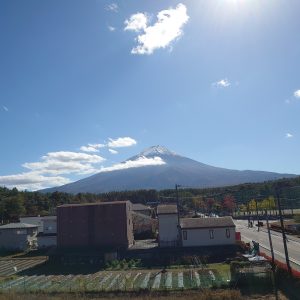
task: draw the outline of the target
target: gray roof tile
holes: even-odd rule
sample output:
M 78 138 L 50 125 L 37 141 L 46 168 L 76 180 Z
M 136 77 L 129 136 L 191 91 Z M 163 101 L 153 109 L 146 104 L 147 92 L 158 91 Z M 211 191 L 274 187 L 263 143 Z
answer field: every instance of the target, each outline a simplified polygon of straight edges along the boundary
M 24 223 L 11 223 L 4 225 L 0 226 L 0 230 L 3 229 L 17 229 L 32 228 L 36 228 L 39 226 L 37 225 L 30 224 Z
M 177 205 L 173 205 L 169 204 L 167 205 L 158 205 L 157 208 L 157 213 L 158 215 L 163 214 L 177 214 Z
M 229 217 L 221 217 L 217 218 L 213 217 L 205 218 L 184 218 L 180 220 L 180 222 L 181 228 L 185 229 L 200 228 L 207 228 L 228 227 L 235 227 L 232 217 L 227 216 Z

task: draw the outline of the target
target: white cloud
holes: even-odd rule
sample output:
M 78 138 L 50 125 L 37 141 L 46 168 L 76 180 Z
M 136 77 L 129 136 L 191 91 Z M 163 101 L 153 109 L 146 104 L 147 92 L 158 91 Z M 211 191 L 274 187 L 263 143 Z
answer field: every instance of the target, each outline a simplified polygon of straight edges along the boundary
M 184 25 L 188 22 L 189 18 L 187 14 L 187 9 L 184 4 L 180 3 L 175 9 L 170 8 L 170 9 L 160 11 L 157 15 L 157 21 L 152 26 L 148 26 L 149 18 L 145 13 L 138 13 L 131 16 L 130 19 L 125 21 L 125 30 L 131 30 L 137 32 L 141 32 L 136 39 L 138 45 L 132 49 L 131 54 L 152 54 L 156 49 L 163 48 L 170 46 L 171 42 L 179 38 L 183 33 L 182 29 Z
M 138 143 L 135 140 L 129 137 L 121 137 L 116 139 L 109 139 L 109 142 L 104 144 L 90 144 L 81 147 L 81 150 L 89 153 L 65 151 L 50 152 L 43 156 L 42 156 L 40 160 L 35 162 L 27 162 L 22 165 L 25 168 L 30 171 L 17 174 L 4 176 L 0 176 L 0 186 L 4 185 L 10 188 L 15 187 L 22 190 L 26 189 L 31 190 L 36 190 L 54 186 L 59 186 L 70 182 L 70 179 L 58 175 L 66 174 L 81 175 L 93 174 L 105 169 L 99 165 L 106 159 L 101 156 L 96 154 L 90 154 L 93 152 L 98 152 L 100 148 L 109 147 L 109 153 L 116 154 L 119 152 L 111 148 L 129 147 Z
M 127 169 L 131 168 L 135 168 L 147 166 L 151 166 L 162 165 L 167 164 L 159 157 L 148 158 L 143 156 L 135 160 L 129 160 L 122 163 L 117 163 L 110 167 L 103 167 L 99 170 L 100 174 L 102 172 L 109 172 L 119 170 Z
M 69 183 L 70 181 L 69 179 L 64 177 L 58 176 L 50 176 L 52 177 L 45 176 L 35 172 L 27 172 L 23 173 L 13 175 L 1 176 L 0 177 L 0 185 L 7 186 L 5 187 L 11 188 L 16 187 L 21 190 L 27 189 L 30 190 L 36 190 L 48 187 L 57 186 Z
M 109 138 L 109 142 L 107 144 L 108 147 L 113 148 L 129 147 L 137 144 L 136 140 L 132 139 L 134 138 L 126 137 L 122 137 L 115 139 Z
M 83 163 L 74 161 L 64 162 L 57 161 L 53 161 L 49 160 L 51 161 L 47 161 L 28 163 L 24 163 L 22 166 L 33 171 L 36 171 L 37 173 L 46 174 L 56 175 L 63 174 L 70 174 L 74 173 L 79 174 L 87 174 L 95 172 L 93 166 L 89 163 Z
M 81 146 L 80 149 L 81 151 L 88 152 L 98 152 L 100 151 L 96 148 L 89 146 Z
M 42 157 L 42 161 L 29 163 L 24 163 L 22 166 L 35 172 L 41 174 L 49 174 L 53 175 L 66 174 L 91 174 L 95 172 L 95 169 L 93 165 L 104 161 L 105 159 L 98 155 L 93 155 L 84 153 L 72 152 L 60 151 L 58 152 L 51 152 L 46 155 Z
M 141 31 L 142 30 L 146 30 L 148 21 L 148 18 L 146 14 L 142 13 L 138 13 L 131 15 L 131 16 L 129 20 L 125 20 L 125 26 L 124 30 L 131 30 L 137 32 Z
M 289 133 L 286 133 L 285 137 L 288 138 L 293 138 L 293 134 Z
M 108 149 L 111 154 L 118 154 L 118 151 L 117 151 L 113 149 Z
M 298 91 L 297 89 L 294 93 L 294 97 L 296 98 L 300 98 L 300 88 Z
M 108 4 L 105 8 L 107 11 L 118 12 L 119 8 L 117 4 L 115 3 L 110 3 L 112 4 Z
M 8 112 L 9 111 L 7 107 L 3 105 L 2 107 L 4 111 Z
M 112 32 L 116 30 L 116 28 L 112 26 L 108 26 L 108 30 Z
M 224 78 L 226 79 L 222 79 L 218 81 L 213 84 L 214 85 L 218 87 L 225 88 L 230 86 L 231 84 L 228 79 Z
M 56 152 L 50 152 L 46 154 L 48 155 L 43 156 L 42 159 L 48 161 L 52 161 L 65 162 L 74 161 L 90 163 L 98 163 L 104 161 L 105 159 L 99 155 L 83 153 L 79 152 L 63 151 L 60 151 Z
M 103 144 L 89 144 L 86 146 L 81 146 L 80 149 L 81 151 L 88 152 L 99 152 L 99 149 L 105 147 L 105 145 Z

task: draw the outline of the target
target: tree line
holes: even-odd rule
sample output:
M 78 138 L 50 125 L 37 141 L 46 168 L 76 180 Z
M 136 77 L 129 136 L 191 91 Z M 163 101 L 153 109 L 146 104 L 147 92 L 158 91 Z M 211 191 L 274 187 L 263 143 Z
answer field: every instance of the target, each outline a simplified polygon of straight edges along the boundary
M 273 209 L 277 206 L 275 197 L 279 187 L 280 196 L 284 207 L 289 208 L 300 208 L 300 176 L 295 178 L 257 183 L 242 184 L 233 186 L 200 189 L 179 187 L 178 194 L 180 206 L 184 209 L 198 211 L 205 213 L 231 213 L 237 210 L 244 211 L 256 209 L 256 202 L 259 209 L 263 210 L 268 208 Z M 175 189 L 170 189 L 158 191 L 154 190 L 121 191 L 98 194 L 80 193 L 75 195 L 61 192 L 55 192 L 46 194 L 38 192 L 19 191 L 15 188 L 11 189 L 0 187 L 0 223 L 14 222 L 18 221 L 20 216 L 51 215 L 56 213 L 56 206 L 64 204 L 91 203 L 96 202 L 129 200 L 133 203 L 140 203 L 144 204 L 153 203 L 173 203 L 177 200 Z

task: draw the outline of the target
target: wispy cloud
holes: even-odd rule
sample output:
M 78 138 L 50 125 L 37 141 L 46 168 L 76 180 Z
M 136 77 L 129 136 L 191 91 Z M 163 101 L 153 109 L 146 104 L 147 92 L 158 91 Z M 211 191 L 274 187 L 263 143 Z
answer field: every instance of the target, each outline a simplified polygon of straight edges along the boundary
M 99 149 L 105 147 L 105 145 L 103 144 L 89 144 L 86 146 L 81 146 L 80 149 L 81 151 L 88 152 L 99 152 Z
M 2 107 L 4 111 L 8 112 L 10 110 L 5 106 L 3 105 Z
M 117 12 L 119 11 L 119 7 L 118 7 L 117 3 L 112 3 L 107 5 L 106 5 L 105 9 L 108 11 Z
M 114 148 L 129 147 L 137 144 L 136 140 L 132 139 L 134 138 L 126 137 L 122 137 L 115 139 L 109 138 L 109 143 L 108 141 L 107 145 L 109 148 Z
M 289 139 L 294 137 L 293 134 L 289 133 L 286 133 L 285 137 Z
M 297 89 L 294 93 L 294 97 L 296 98 L 300 98 L 300 88 L 298 91 Z
M 117 29 L 116 28 L 112 26 L 108 26 L 108 30 L 112 32 L 113 32 Z
M 221 88 L 225 88 L 230 86 L 231 85 L 230 81 L 226 78 L 222 79 L 214 83 L 213 82 L 213 86 L 219 87 Z
M 117 151 L 113 149 L 108 149 L 111 154 L 118 154 L 118 151 Z
M 142 156 L 135 160 L 129 160 L 122 163 L 115 164 L 112 166 L 108 167 L 104 167 L 99 170 L 99 173 L 104 172 L 109 172 L 119 170 L 127 169 L 131 168 L 135 168 L 147 166 L 151 166 L 162 165 L 167 164 L 161 159 L 163 158 L 157 157 L 150 158 L 144 157 Z
M 157 49 L 163 48 L 170 47 L 171 43 L 181 37 L 183 34 L 182 27 L 188 22 L 189 18 L 186 6 L 181 3 L 177 5 L 175 9 L 172 8 L 158 12 L 157 17 L 157 21 L 152 25 L 148 26 L 149 20 L 149 16 L 145 13 L 138 13 L 131 15 L 129 19 L 125 20 L 125 26 L 124 30 L 128 30 L 136 32 L 140 32 L 136 39 L 138 45 L 131 50 L 131 54 L 151 54 Z

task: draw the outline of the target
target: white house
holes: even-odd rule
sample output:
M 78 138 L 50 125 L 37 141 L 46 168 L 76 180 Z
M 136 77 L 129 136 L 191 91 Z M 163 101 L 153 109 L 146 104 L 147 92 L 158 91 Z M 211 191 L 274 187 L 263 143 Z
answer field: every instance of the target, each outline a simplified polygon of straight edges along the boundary
M 220 217 L 218 218 L 212 217 L 208 218 L 184 218 L 180 220 L 181 237 L 182 247 L 203 246 L 230 245 L 235 244 L 236 239 L 235 230 L 235 225 L 231 217 Z
M 43 226 L 43 232 L 40 232 L 37 237 L 38 239 L 38 247 L 40 248 L 44 248 L 54 246 L 58 245 L 57 244 L 57 217 L 55 216 L 46 216 L 42 218 Z
M 38 226 L 30 224 L 22 223 L 12 223 L 0 226 L 0 249 L 11 250 L 19 250 L 24 251 L 36 248 L 37 244 L 37 240 Z
M 178 224 L 179 219 L 176 205 L 158 205 L 157 210 L 158 221 L 159 235 L 159 246 L 162 247 L 173 247 L 178 246 L 178 243 L 180 239 L 179 230 L 179 222 Z
M 55 216 L 32 216 L 28 217 L 20 217 L 20 222 L 22 222 L 38 226 L 38 231 L 37 240 L 38 248 L 43 248 L 47 247 L 56 246 L 57 242 L 57 217 Z
M 24 223 L 33 225 L 37 225 L 38 227 L 38 233 L 41 232 L 43 232 L 43 223 L 42 221 L 43 217 L 39 216 L 27 216 L 29 217 L 25 216 L 27 217 L 20 217 L 19 220 L 20 218 L 20 223 Z

